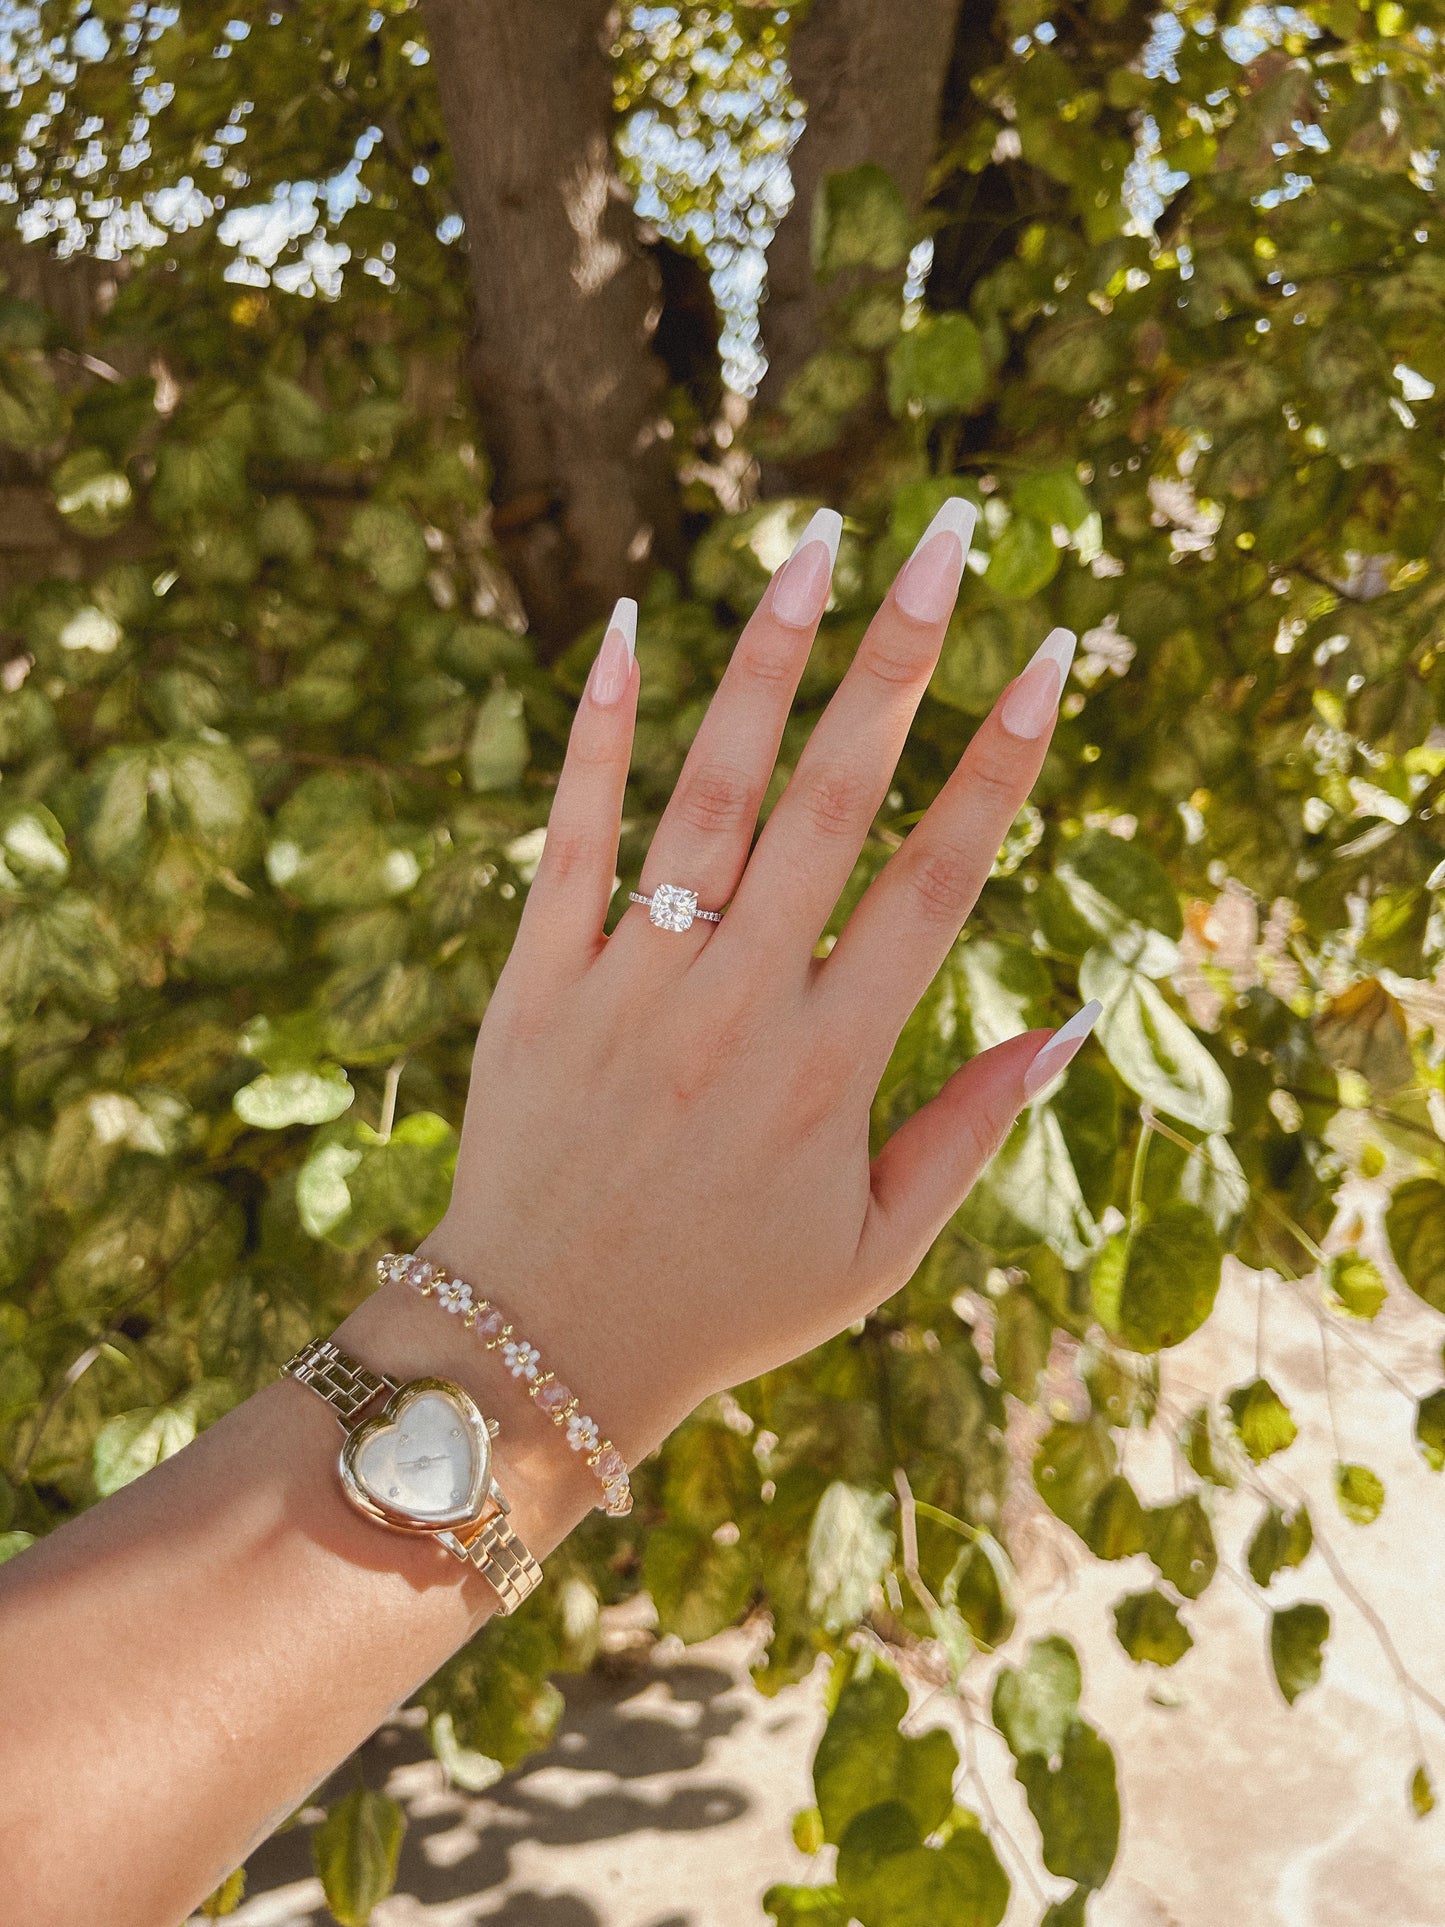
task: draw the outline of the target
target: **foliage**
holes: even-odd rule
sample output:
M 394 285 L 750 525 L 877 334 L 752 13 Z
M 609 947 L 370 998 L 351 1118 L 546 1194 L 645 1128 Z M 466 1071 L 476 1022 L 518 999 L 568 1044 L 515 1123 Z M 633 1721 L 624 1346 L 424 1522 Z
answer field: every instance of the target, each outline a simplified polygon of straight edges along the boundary
M 834 177 L 812 229 L 819 271 L 861 261 L 898 278 L 889 300 L 843 306 L 767 452 L 852 451 L 837 588 L 782 756 L 790 765 L 895 568 L 944 496 L 980 506 L 979 543 L 936 678 L 839 918 L 936 792 L 988 706 L 1055 620 L 1082 635 L 1055 747 L 963 940 L 903 1034 L 876 1107 L 881 1136 L 975 1049 L 1100 997 L 1098 1041 L 1024 1118 L 985 1180 L 906 1289 L 865 1326 L 702 1412 L 639 1474 L 633 1518 L 575 1534 L 525 1613 L 487 1628 L 422 1693 L 439 1756 L 476 1787 L 547 1741 L 561 1705 L 550 1674 L 590 1660 L 599 1608 L 649 1586 L 663 1627 L 696 1639 L 766 1605 L 765 1691 L 833 1656 L 830 1720 L 813 1767 L 824 1884 L 769 1893 L 778 1922 L 998 1921 L 1009 1890 L 986 1827 L 956 1801 L 960 1762 L 946 1731 L 901 1731 L 908 1695 L 876 1644 L 927 1651 L 971 1691 L 1013 1625 L 1005 1428 L 1060 1370 L 1074 1400 L 1042 1429 L 1031 1473 L 1040 1500 L 1100 1558 L 1148 1557 L 1160 1582 L 1120 1599 L 1115 1630 L 1134 1660 L 1178 1664 L 1192 1640 L 1179 1611 L 1217 1572 L 1211 1489 L 1243 1483 L 1265 1504 L 1245 1562 L 1257 1588 L 1312 1556 L 1311 1512 L 1277 1506 L 1259 1470 L 1321 1414 L 1287 1411 L 1267 1379 L 1219 1390 L 1184 1426 L 1159 1402 L 1159 1356 L 1208 1319 L 1228 1254 L 1287 1279 L 1325 1268 L 1292 1317 L 1369 1319 L 1385 1286 L 1369 1259 L 1321 1252 L 1346 1178 L 1389 1185 L 1388 1238 L 1407 1288 L 1445 1312 L 1445 1073 L 1426 984 L 1445 946 L 1439 474 L 1445 238 L 1432 169 L 1441 140 L 1435 9 L 1175 10 L 1120 52 L 1120 9 L 1001 4 L 941 140 L 929 217 L 936 269 L 923 303 L 901 299 L 907 223 L 875 170 Z M 7 564 L 0 691 L 0 1558 L 173 1451 L 358 1299 L 380 1247 L 420 1236 L 446 1200 L 473 1032 L 513 936 L 594 633 L 550 663 L 534 649 L 486 536 L 488 458 L 459 378 L 465 311 L 445 148 L 416 13 L 394 0 L 378 8 L 292 6 L 233 34 L 223 9 L 121 16 L 67 53 L 68 8 L 50 5 L 2 110 L 17 207 L 96 247 L 107 194 L 162 212 L 189 176 L 207 205 L 80 327 L 65 307 L 0 298 L 0 455 L 52 517 L 53 548 Z M 805 488 L 726 515 L 689 474 L 698 533 L 688 580 L 654 577 L 641 624 L 642 711 L 621 868 L 630 882 L 738 628 L 815 503 Z M 1084 1718 L 1073 1649 L 1049 1640 L 994 1672 L 993 1704 L 1050 1869 L 1077 1889 L 1049 1918 L 1075 1922 L 1114 1861 L 1120 1816 L 1113 1754 Z M 316 1847 L 337 1918 L 361 1919 L 390 1883 L 400 1826 L 377 1795 L 334 1805 Z M 219 229 L 224 206 L 346 176 L 366 191 L 239 284 Z M 1308 1602 L 1272 1612 L 1268 1663 L 1289 1702 L 1321 1676 L 1329 1616 Z M 1122 1432 L 1177 1428 L 1178 1494 L 1148 1504 L 1119 1469 Z M 1399 1409 L 1430 1466 L 1445 1464 L 1445 1390 Z M 1338 1503 L 1364 1522 L 1385 1496 L 1367 1467 L 1338 1467 Z M 757 75 L 781 58 L 761 17 L 732 50 Z M 667 76 L 635 68 L 619 82 L 624 103 L 663 100 Z M 1007 207 L 987 245 L 966 247 L 974 207 Z M 333 286 L 315 238 L 351 253 Z

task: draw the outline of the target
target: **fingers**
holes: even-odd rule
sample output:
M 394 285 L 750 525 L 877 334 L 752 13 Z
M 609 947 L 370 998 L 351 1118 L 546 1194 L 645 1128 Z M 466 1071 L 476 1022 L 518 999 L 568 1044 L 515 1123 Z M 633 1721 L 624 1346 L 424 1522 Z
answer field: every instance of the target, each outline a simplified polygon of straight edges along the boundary
M 813 516 L 744 630 L 687 756 L 675 790 L 656 831 L 643 870 L 641 890 L 648 895 L 661 883 L 694 890 L 702 908 L 721 908 L 732 897 L 747 859 L 761 803 L 773 769 L 791 706 L 828 595 L 842 527 L 841 516 L 825 508 Z M 700 936 L 710 926 L 694 925 Z
M 937 1095 L 896 1132 L 873 1161 L 871 1201 L 855 1264 L 870 1309 L 906 1281 L 1001 1145 L 1025 1104 L 1036 1099 L 1073 1059 L 1094 1026 L 1101 1008 L 1092 1000 L 1056 1032 L 1031 1031 L 981 1054 L 958 1071 Z
M 773 810 L 744 877 L 732 915 L 751 941 L 791 946 L 808 956 L 851 874 L 865 836 L 887 793 L 915 711 L 936 665 L 956 597 L 976 517 L 974 506 L 959 496 L 946 501 L 925 532 L 868 629 L 852 664 L 816 727 L 782 798 Z
M 1046 752 L 1076 642 L 1072 632 L 1061 628 L 1052 631 L 982 724 L 961 761 L 919 824 L 870 886 L 848 922 L 822 973 L 825 992 L 851 1004 L 864 997 L 888 1029 L 887 1048 L 945 959 L 988 876 L 1002 842 L 1036 780 Z
M 580 970 L 603 944 L 603 924 L 615 878 L 622 812 L 634 733 L 638 684 L 635 656 L 637 603 L 626 596 L 617 602 L 576 714 L 548 822 L 542 855 L 526 901 L 518 942 L 540 947 L 550 961 Z

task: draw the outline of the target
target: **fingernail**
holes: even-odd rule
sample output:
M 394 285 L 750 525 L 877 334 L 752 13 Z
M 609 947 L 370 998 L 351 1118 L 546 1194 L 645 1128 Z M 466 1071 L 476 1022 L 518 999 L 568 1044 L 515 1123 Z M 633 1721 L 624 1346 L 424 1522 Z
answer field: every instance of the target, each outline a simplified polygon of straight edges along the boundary
M 1043 734 L 1055 718 L 1075 649 L 1076 637 L 1071 630 L 1059 626 L 1050 633 L 1005 696 L 999 715 L 1003 728 L 1016 738 L 1031 740 Z
M 977 510 L 965 498 L 954 496 L 944 502 L 921 537 L 895 586 L 894 599 L 905 614 L 916 621 L 934 623 L 946 620 L 953 609 L 977 518 Z
M 827 599 L 842 530 L 842 516 L 830 509 L 820 509 L 810 519 L 777 577 L 772 595 L 771 614 L 786 626 L 802 628 L 809 627 L 820 618 Z
M 1098 1000 L 1091 999 L 1041 1046 L 1024 1075 L 1024 1093 L 1030 1100 L 1066 1068 L 1092 1030 L 1103 1008 Z
M 592 671 L 590 693 L 593 701 L 602 706 L 611 706 L 621 699 L 629 683 L 635 652 L 637 604 L 633 598 L 623 597 L 617 601 Z

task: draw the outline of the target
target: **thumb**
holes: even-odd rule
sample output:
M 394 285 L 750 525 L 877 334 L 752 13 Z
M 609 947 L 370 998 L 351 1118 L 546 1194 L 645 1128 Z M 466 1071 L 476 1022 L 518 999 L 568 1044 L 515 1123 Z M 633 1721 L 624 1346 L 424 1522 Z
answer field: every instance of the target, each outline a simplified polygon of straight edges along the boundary
M 859 1245 L 857 1267 L 865 1292 L 876 1279 L 875 1305 L 905 1282 L 1006 1138 L 1025 1104 L 1038 1096 L 1071 1061 L 1096 1023 L 1102 1007 L 1093 999 L 1056 1032 L 1033 1030 L 980 1054 L 953 1075 L 938 1094 L 895 1133 L 873 1161 L 870 1204 Z

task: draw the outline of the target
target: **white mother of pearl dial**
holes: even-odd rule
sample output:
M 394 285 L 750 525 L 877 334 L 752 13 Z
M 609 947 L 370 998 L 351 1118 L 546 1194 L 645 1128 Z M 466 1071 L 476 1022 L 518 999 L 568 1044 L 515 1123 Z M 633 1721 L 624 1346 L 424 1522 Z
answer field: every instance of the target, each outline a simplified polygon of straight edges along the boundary
M 420 1379 L 399 1388 L 380 1415 L 357 1428 L 342 1450 L 342 1477 L 349 1495 L 370 1515 L 394 1524 L 432 1532 L 465 1524 L 479 1516 L 487 1495 L 490 1469 L 490 1441 L 486 1424 L 472 1400 L 461 1388 L 441 1379 Z

